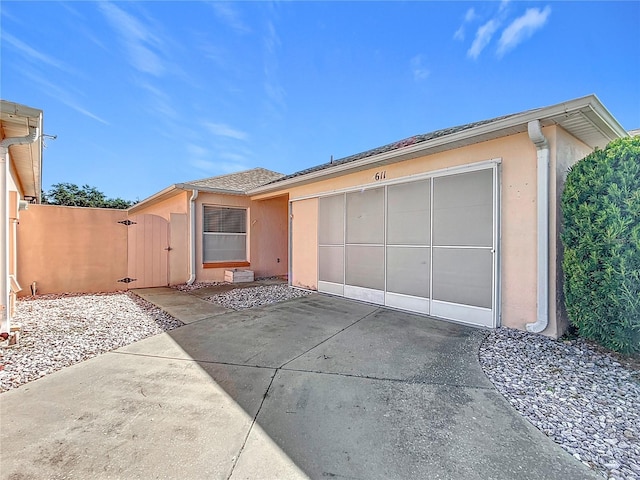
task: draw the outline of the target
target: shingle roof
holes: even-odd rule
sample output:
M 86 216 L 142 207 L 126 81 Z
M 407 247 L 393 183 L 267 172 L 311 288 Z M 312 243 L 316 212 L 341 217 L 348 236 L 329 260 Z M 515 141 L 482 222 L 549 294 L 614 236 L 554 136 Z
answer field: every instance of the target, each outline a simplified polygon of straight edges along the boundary
M 272 171 L 262 168 L 255 168 L 250 170 L 229 174 L 206 178 L 182 183 L 180 187 L 212 189 L 236 192 L 239 194 L 243 194 L 250 190 L 272 182 L 283 177 L 283 174 Z
M 467 124 L 443 129 L 424 134 L 417 135 L 379 147 L 319 165 L 287 175 L 269 182 L 270 185 L 282 181 L 340 165 L 356 161 L 365 158 L 405 147 L 463 131 L 469 129 L 505 119 L 522 113 L 517 114 L 512 114 Z

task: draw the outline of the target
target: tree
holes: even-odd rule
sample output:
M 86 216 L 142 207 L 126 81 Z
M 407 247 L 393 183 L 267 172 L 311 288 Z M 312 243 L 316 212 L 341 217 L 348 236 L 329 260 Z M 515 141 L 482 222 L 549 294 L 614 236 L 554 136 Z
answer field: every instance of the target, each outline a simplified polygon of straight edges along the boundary
M 616 139 L 603 150 L 596 150 L 572 167 L 568 175 L 562 198 L 564 259 L 563 266 L 565 281 L 564 290 L 570 322 L 577 327 L 579 335 L 596 341 L 607 348 L 624 353 L 640 353 L 640 137 Z
M 86 207 L 110 208 L 119 209 L 127 209 L 135 203 L 119 198 L 112 199 L 106 197 L 105 194 L 95 188 L 88 185 L 79 186 L 69 183 L 58 183 L 51 186 L 53 188 L 47 192 L 43 192 L 42 199 L 42 203 L 46 204 L 55 205 Z

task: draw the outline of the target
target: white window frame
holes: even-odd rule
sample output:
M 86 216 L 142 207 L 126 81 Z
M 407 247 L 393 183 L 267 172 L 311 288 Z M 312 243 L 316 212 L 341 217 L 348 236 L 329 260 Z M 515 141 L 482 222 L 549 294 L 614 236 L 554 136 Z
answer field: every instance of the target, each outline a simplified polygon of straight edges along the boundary
M 248 234 L 248 219 L 249 209 L 246 207 L 237 207 L 237 206 L 202 204 L 202 264 L 217 263 L 225 263 L 248 262 L 248 248 L 247 244 Z M 245 212 L 245 232 L 209 232 L 205 231 L 205 212 L 207 208 L 230 210 L 241 210 Z M 206 258 L 205 240 L 206 236 L 237 236 L 239 235 L 245 237 L 244 246 L 244 259 L 212 259 Z

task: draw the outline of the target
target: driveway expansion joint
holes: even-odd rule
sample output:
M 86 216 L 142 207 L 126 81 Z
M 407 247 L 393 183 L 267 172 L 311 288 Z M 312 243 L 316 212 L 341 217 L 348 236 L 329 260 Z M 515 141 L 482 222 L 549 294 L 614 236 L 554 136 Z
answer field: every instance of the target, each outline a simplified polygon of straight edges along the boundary
M 307 350 L 303 352 L 291 359 L 282 364 L 278 369 L 285 369 L 286 365 L 307 354 L 316 348 L 330 340 L 336 336 L 343 332 L 370 316 L 380 311 L 380 309 L 378 308 L 358 319 L 329 336 Z
M 261 411 L 265 401 L 269 394 L 269 391 L 279 370 L 280 369 L 276 369 L 272 375 L 268 386 L 264 393 L 260 404 L 257 410 L 247 431 L 247 433 L 239 450 L 234 460 L 229 473 L 227 480 L 231 478 L 239 460 L 244 450 L 249 437 L 257 420 L 257 418 Z
M 277 368 L 278 371 L 282 370 L 282 371 L 313 374 L 334 376 L 348 378 L 354 378 L 368 380 L 382 381 L 412 385 L 446 386 L 456 388 L 465 388 L 479 390 L 485 390 L 494 391 L 495 387 L 492 385 L 485 386 L 479 385 L 469 385 L 461 383 L 451 383 L 432 381 L 415 381 L 408 379 L 403 379 L 388 377 L 379 377 L 367 375 L 361 375 L 337 372 L 328 372 L 316 370 L 312 370 L 289 368 Z

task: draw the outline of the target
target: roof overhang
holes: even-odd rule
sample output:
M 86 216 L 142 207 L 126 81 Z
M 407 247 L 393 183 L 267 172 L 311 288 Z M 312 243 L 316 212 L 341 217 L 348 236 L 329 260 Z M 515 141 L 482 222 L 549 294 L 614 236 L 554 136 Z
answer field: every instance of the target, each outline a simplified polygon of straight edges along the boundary
M 256 188 L 246 193 L 253 195 L 267 193 L 337 177 L 345 174 L 425 156 L 511 135 L 527 132 L 527 123 L 538 119 L 543 127 L 558 125 L 591 148 L 603 148 L 614 139 L 628 136 L 627 132 L 607 110 L 595 95 L 588 95 L 574 100 L 505 117 L 418 143 L 373 155 L 349 162 L 338 164 Z
M 40 134 L 34 143 L 22 145 L 13 145 L 9 147 L 10 167 L 22 196 L 35 198 L 39 204 L 41 200 L 42 182 L 42 153 L 43 111 L 8 101 L 0 100 L 0 120 L 2 139 L 12 137 L 21 137 L 29 134 L 29 127 L 38 127 Z
M 182 192 L 197 190 L 200 192 L 220 194 L 225 195 L 246 196 L 245 192 L 241 192 L 234 190 L 229 190 L 195 186 L 185 183 L 180 183 L 178 184 L 174 184 L 146 198 L 132 206 L 128 209 L 128 213 L 132 214 L 142 209 L 168 199 Z

